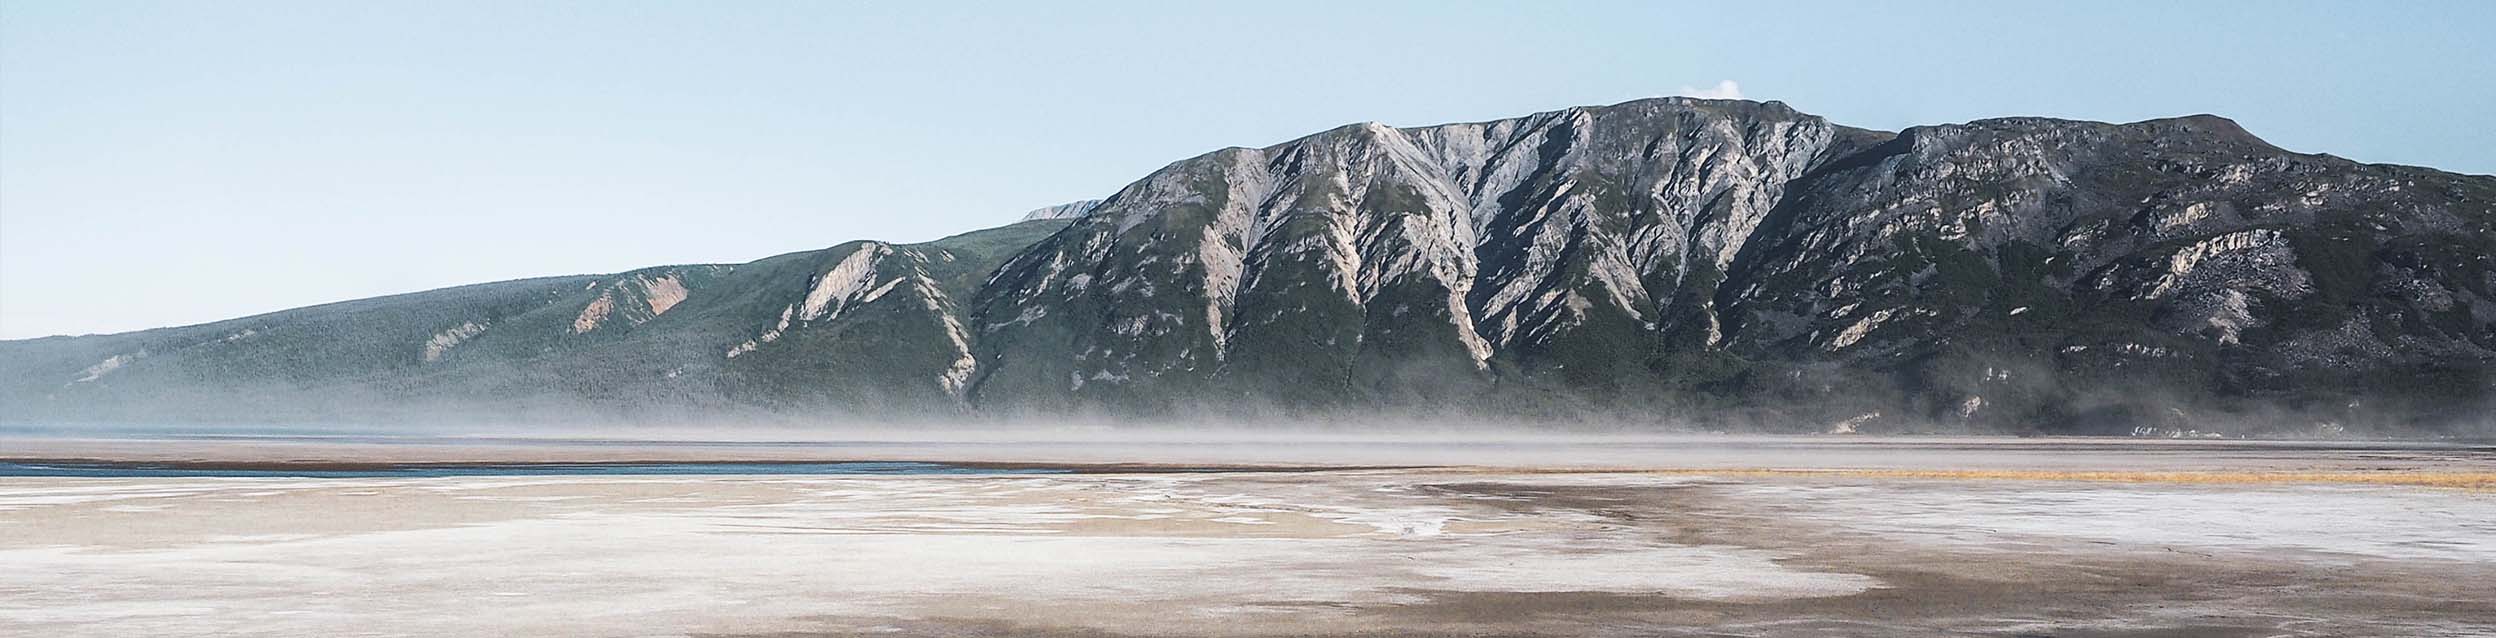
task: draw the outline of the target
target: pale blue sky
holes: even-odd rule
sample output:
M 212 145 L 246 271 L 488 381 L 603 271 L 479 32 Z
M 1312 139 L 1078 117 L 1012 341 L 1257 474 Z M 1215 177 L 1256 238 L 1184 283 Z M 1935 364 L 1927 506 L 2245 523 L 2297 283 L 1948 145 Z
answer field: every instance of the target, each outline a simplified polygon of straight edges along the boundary
M 1888 129 L 2009 114 L 2122 121 L 2201 112 L 2224 114 L 2287 149 L 2480 173 L 2496 172 L 2496 2 L 2240 2 L 1940 3 L 1392 2 L 847 4 L 830 2 L 137 2 L 0 0 L 0 337 L 115 331 L 200 322 L 316 303 L 483 281 L 688 262 L 736 262 L 860 238 L 912 241 L 1008 222 L 1025 209 L 1105 194 L 1165 163 L 1227 145 L 1264 145 L 1357 120 L 1403 125 L 1487 119 L 1738 83 L 1745 97 L 1779 100 L 1850 125 Z

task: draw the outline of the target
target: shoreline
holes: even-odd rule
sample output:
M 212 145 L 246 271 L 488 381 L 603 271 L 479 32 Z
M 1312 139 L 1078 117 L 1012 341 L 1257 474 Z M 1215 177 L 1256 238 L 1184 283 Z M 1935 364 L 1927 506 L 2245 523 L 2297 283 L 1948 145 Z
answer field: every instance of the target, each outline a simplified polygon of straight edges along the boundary
M 997 473 L 964 472 L 960 476 L 1029 476 L 1031 471 L 1066 476 L 1160 474 L 1289 474 L 1386 471 L 1426 471 L 1460 474 L 1571 475 L 1639 475 L 1760 478 L 1829 478 L 1965 481 L 2014 481 L 2222 485 L 2333 484 L 2447 488 L 2480 491 L 2496 489 L 2496 471 L 2393 470 L 2317 472 L 2177 471 L 1914 470 L 1766 468 L 1749 467 L 1699 468 L 1544 468 L 1488 466 L 1368 465 L 1219 465 L 1143 463 L 1097 463 L 1075 464 L 887 459 L 807 461 L 788 460 L 682 461 L 646 460 L 475 462 L 187 461 L 133 461 L 89 458 L 34 458 L 0 457 L 0 464 L 56 466 L 83 469 L 273 473 L 388 472 L 513 469 L 509 476 L 562 475 L 567 473 L 529 471 L 556 468 L 615 469 L 653 467 L 647 475 L 745 476 L 737 472 L 669 472 L 668 466 L 696 465 L 768 467 L 867 464 L 921 465 L 943 469 L 989 470 Z M 809 475 L 832 476 L 885 475 L 917 476 L 912 472 L 765 472 L 754 475 Z M 0 479 L 50 477 L 0 475 Z M 233 478 L 205 474 L 194 478 Z M 606 475 L 630 476 L 636 473 L 617 472 Z M 327 478 L 275 476 L 254 478 Z M 505 476 L 501 474 L 465 474 L 469 476 Z
M 2228 442 L 2196 440 L 1748 436 L 1736 438 L 1671 437 L 1579 439 L 1556 437 L 1493 441 L 1434 440 L 1395 442 L 1283 439 L 1211 441 L 1005 440 L 738 442 L 531 439 L 504 437 L 482 442 L 409 437 L 385 441 L 273 436 L 243 439 L 42 437 L 0 436 L 0 463 L 240 472 L 374 472 L 545 466 L 605 468 L 684 464 L 772 466 L 855 463 L 910 463 L 1001 472 L 1043 470 L 1069 474 L 1288 473 L 1423 470 L 1458 473 L 1711 475 L 1727 477 L 1996 481 L 2073 481 L 2184 484 L 2346 484 L 2496 490 L 2496 447 L 2408 442 Z

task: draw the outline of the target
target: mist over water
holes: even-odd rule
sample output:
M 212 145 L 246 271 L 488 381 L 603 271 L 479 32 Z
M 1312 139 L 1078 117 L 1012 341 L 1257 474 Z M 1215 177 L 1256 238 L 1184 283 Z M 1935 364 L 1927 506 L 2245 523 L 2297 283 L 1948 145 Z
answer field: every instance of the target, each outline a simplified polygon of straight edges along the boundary
M 2432 464 L 2483 463 L 2496 456 L 2496 446 L 2466 441 L 2322 441 L 2069 437 L 1823 435 L 1553 431 L 1485 426 L 1348 430 L 1195 423 L 1151 426 L 1063 423 L 1006 428 L 966 422 L 954 428 L 903 427 L 628 426 L 514 430 L 482 427 L 276 426 L 209 428 L 162 426 L 104 429 L 15 425 L 0 434 L 0 459 L 58 467 L 67 462 L 106 460 L 122 463 L 99 472 L 125 471 L 130 464 L 335 462 L 392 465 L 467 463 L 493 467 L 435 468 L 344 468 L 348 471 L 414 472 L 445 476 L 524 472 L 620 474 L 941 473 L 969 464 L 1009 464 L 1040 469 L 1131 467 L 1166 469 L 1238 467 L 1447 467 L 1601 469 L 2158 470 L 2282 469 L 2315 459 Z M 253 467 L 249 470 L 303 471 L 305 467 Z

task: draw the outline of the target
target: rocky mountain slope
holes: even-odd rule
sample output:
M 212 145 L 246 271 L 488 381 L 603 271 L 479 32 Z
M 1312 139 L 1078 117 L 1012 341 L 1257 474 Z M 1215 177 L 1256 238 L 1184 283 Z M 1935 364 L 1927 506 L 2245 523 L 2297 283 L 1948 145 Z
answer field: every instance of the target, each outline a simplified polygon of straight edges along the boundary
M 1775 103 L 1667 98 L 1420 129 L 1354 124 L 1265 148 L 1230 148 L 1174 163 L 1102 200 L 1037 210 L 1025 223 L 911 247 L 862 242 L 740 265 L 668 267 L 615 275 L 510 282 L 324 306 L 190 328 L 0 343 L 7 419 L 113 419 L 148 413 L 325 418 L 374 406 L 532 415 L 1099 415 L 1294 418 L 1374 415 L 1786 430 L 1951 430 L 2107 433 L 2488 432 L 2496 373 L 2496 179 L 2281 151 L 2216 116 L 2121 124 L 2013 117 L 1884 133 L 1844 127 Z
M 454 420 L 459 421 L 603 421 L 624 418 L 674 422 L 710 418 L 759 418 L 814 411 L 957 413 L 974 365 L 962 310 L 988 272 L 1007 255 L 1066 225 L 1062 219 L 1025 222 L 914 245 L 859 241 L 737 265 L 666 266 L 612 275 L 563 277 L 487 284 L 325 305 L 202 325 L 113 335 L 0 341 L 0 417 L 10 421 L 217 422 Z

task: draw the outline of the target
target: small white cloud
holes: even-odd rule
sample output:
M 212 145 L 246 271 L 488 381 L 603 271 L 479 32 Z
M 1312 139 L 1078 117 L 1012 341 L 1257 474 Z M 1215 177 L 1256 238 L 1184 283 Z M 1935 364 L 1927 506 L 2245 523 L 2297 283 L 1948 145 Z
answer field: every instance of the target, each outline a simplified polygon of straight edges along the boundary
M 1706 99 L 1744 99 L 1743 94 L 1737 82 L 1729 80 L 1722 80 L 1712 87 L 1697 87 L 1683 86 L 1677 94 L 1682 96 Z

